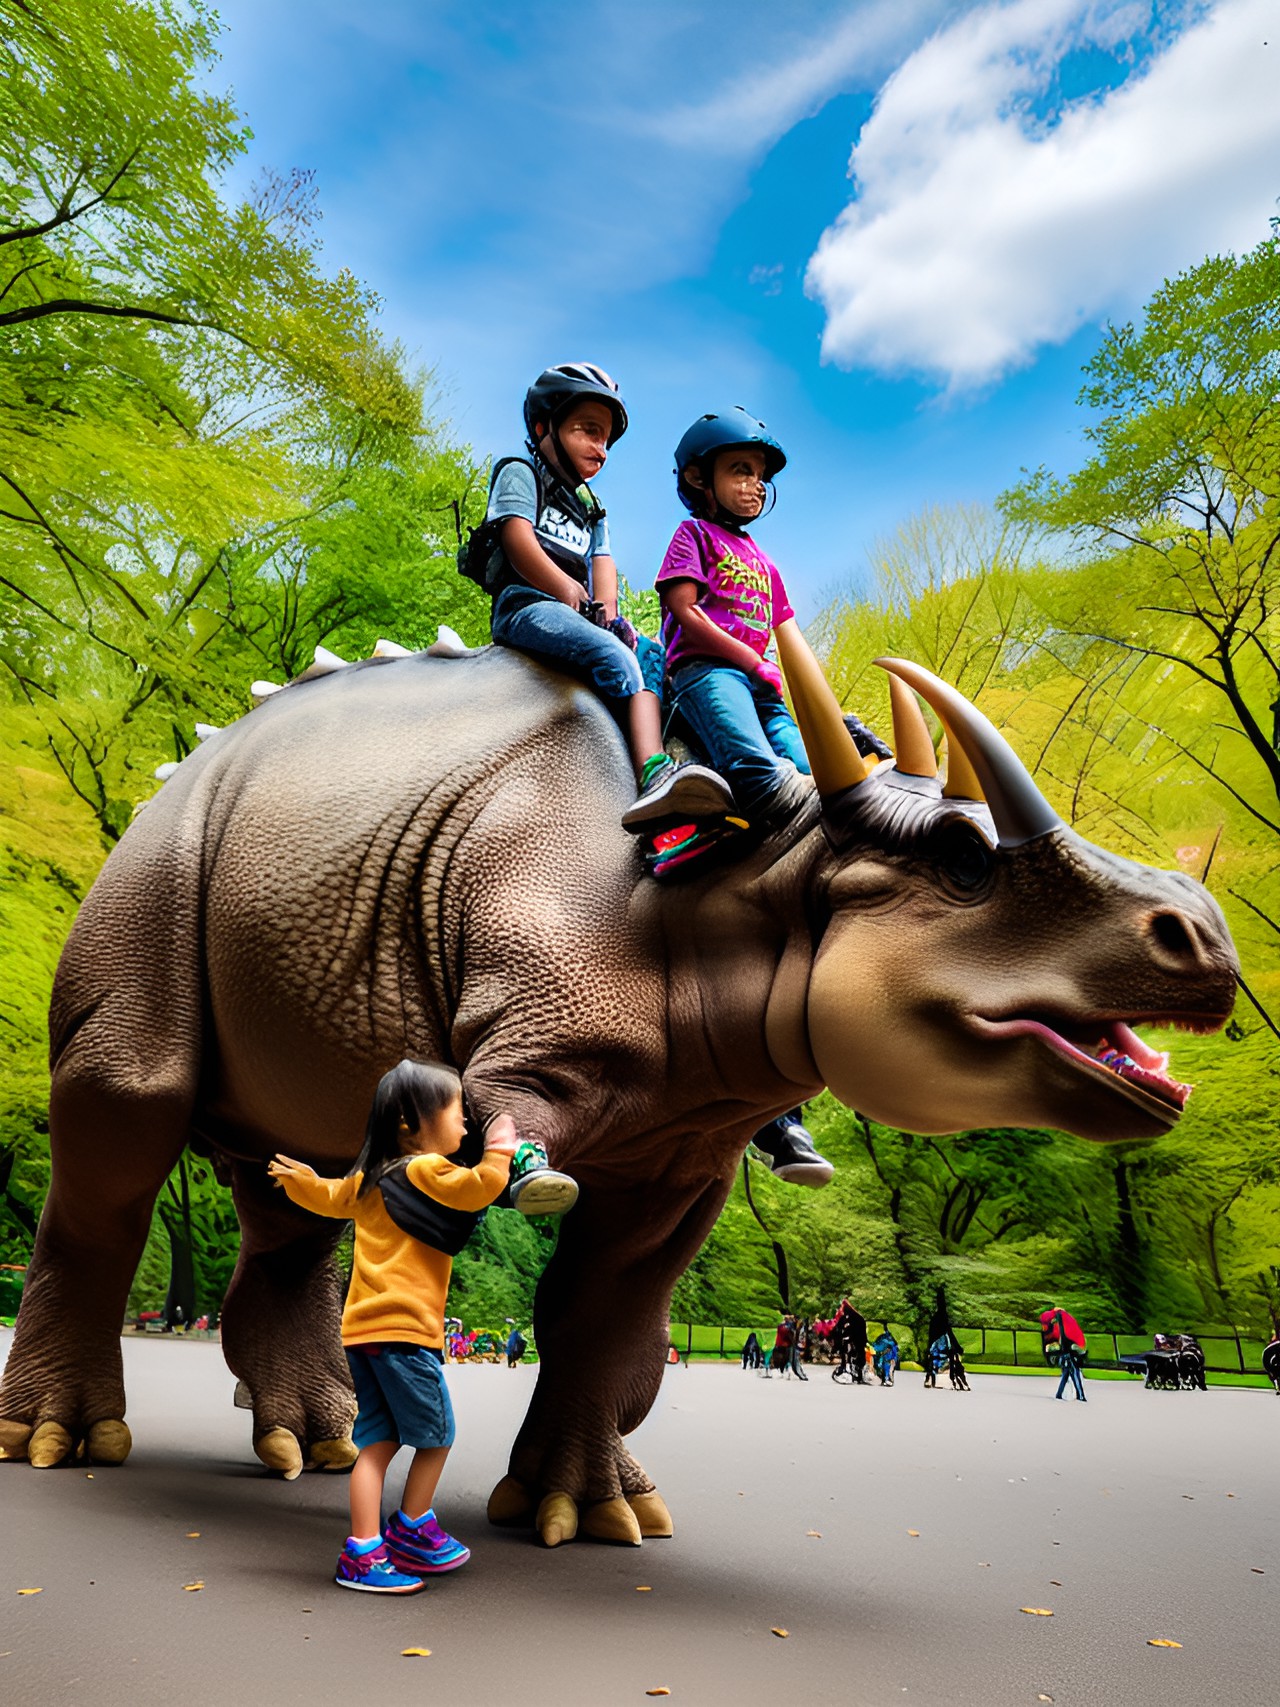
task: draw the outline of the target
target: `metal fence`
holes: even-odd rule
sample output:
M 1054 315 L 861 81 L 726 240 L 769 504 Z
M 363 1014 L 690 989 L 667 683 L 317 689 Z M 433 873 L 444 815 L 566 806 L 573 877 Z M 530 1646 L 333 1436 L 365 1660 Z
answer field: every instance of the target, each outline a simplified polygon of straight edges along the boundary
M 953 1329 L 970 1366 L 1046 1368 L 1039 1326 L 1016 1328 L 959 1327 Z M 682 1356 L 740 1359 L 745 1341 L 753 1330 L 766 1352 L 772 1347 L 775 1324 L 757 1328 L 675 1323 L 670 1324 L 670 1340 Z M 1206 1372 L 1238 1374 L 1261 1373 L 1261 1357 L 1266 1341 L 1236 1331 L 1229 1334 L 1205 1333 L 1196 1336 L 1206 1356 Z M 1151 1349 L 1152 1335 L 1119 1334 L 1092 1330 L 1088 1331 L 1089 1365 L 1096 1368 L 1119 1367 L 1122 1356 L 1140 1356 Z M 907 1356 L 918 1362 L 918 1353 L 913 1356 L 914 1334 L 908 1327 L 892 1323 L 888 1325 Z M 875 1327 L 869 1322 L 868 1331 L 874 1339 Z

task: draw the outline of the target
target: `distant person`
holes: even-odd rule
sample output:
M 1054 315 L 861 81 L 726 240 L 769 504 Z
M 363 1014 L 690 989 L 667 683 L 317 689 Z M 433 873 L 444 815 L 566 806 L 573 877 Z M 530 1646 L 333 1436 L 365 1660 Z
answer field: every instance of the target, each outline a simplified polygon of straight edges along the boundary
M 511 1321 L 511 1331 L 508 1336 L 505 1347 L 508 1368 L 515 1368 L 522 1361 L 527 1349 L 527 1341 L 519 1326 Z
M 866 1318 L 844 1297 L 833 1322 L 833 1340 L 839 1351 L 841 1367 L 859 1384 L 865 1384 L 866 1357 L 868 1342 Z
M 785 1374 L 789 1372 L 791 1355 L 795 1334 L 794 1320 L 789 1314 L 783 1316 L 776 1329 L 775 1341 L 770 1360 L 770 1364 L 765 1373 L 768 1379 L 771 1370 L 777 1370 Z
M 1055 1399 L 1062 1399 L 1069 1380 L 1072 1384 L 1076 1398 L 1082 1402 L 1087 1402 L 1083 1386 L 1081 1372 L 1087 1353 L 1087 1343 L 1084 1334 L 1074 1316 L 1059 1306 L 1052 1305 L 1043 1310 L 1040 1318 L 1045 1356 L 1052 1362 L 1056 1361 L 1061 1373 Z
M 324 1179 L 307 1165 L 278 1154 L 267 1170 L 295 1203 L 317 1214 L 355 1222 L 351 1280 L 342 1317 L 342 1337 L 359 1407 L 352 1438 L 360 1451 L 350 1479 L 351 1532 L 340 1555 L 335 1580 L 342 1587 L 370 1593 L 409 1594 L 424 1588 L 426 1576 L 451 1571 L 468 1562 L 469 1549 L 441 1528 L 432 1503 L 456 1430 L 443 1370 L 444 1312 L 453 1259 L 441 1243 L 460 1249 L 479 1212 L 504 1191 L 517 1145 L 515 1123 L 505 1114 L 492 1121 L 485 1135 L 483 1156 L 474 1168 L 452 1162 L 468 1135 L 460 1079 L 452 1067 L 405 1060 L 380 1080 L 366 1127 L 365 1145 L 348 1177 Z M 399 1509 L 382 1528 L 381 1505 L 386 1472 L 402 1445 L 415 1450 Z
M 932 1341 L 926 1354 L 924 1385 L 929 1388 L 936 1388 L 938 1373 L 951 1361 L 952 1334 L 947 1330 Z
M 788 1365 L 789 1372 L 802 1381 L 807 1381 L 808 1377 L 801 1365 L 802 1354 L 808 1349 L 808 1323 L 793 1317 L 793 1336 Z
M 892 1386 L 896 1369 L 900 1361 L 900 1349 L 895 1337 L 886 1327 L 872 1344 L 874 1370 L 882 1386 Z
M 748 1336 L 742 1348 L 742 1369 L 759 1370 L 764 1364 L 764 1351 L 757 1336 L 753 1330 Z

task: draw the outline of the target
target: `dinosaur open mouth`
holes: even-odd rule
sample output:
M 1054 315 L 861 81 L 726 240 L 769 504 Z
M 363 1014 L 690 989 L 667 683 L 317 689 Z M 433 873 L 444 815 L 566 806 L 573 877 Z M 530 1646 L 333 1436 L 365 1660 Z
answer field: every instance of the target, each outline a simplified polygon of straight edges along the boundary
M 1178 1119 L 1194 1087 L 1175 1079 L 1167 1072 L 1169 1056 L 1148 1046 L 1124 1021 L 1108 1020 L 1080 1024 L 1058 1021 L 1053 1025 L 1030 1016 L 1002 1020 L 983 1020 L 985 1031 L 1007 1037 L 1022 1035 L 1035 1037 L 1065 1058 L 1089 1071 L 1118 1080 L 1142 1104 L 1156 1104 L 1156 1110 L 1172 1123 Z

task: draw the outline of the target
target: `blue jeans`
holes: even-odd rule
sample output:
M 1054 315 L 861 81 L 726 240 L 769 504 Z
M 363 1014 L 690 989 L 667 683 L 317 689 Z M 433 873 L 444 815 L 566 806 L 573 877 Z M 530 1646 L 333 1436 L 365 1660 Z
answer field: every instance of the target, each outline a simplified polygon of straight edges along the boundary
M 1056 1397 L 1061 1398 L 1069 1379 L 1073 1384 L 1076 1399 L 1085 1400 L 1082 1382 L 1080 1362 L 1074 1357 L 1069 1355 L 1062 1355 L 1060 1361 L 1061 1377 Z
M 547 593 L 527 585 L 513 585 L 500 592 L 494 602 L 491 621 L 492 638 L 496 643 L 514 648 L 588 681 L 600 697 L 616 709 L 646 688 L 661 696 L 665 654 L 661 645 L 641 635 L 634 654 L 619 639 Z
M 705 660 L 678 666 L 673 676 L 673 709 L 681 715 L 704 750 L 711 765 L 728 781 L 741 808 L 749 814 L 767 807 L 782 785 L 787 771 L 779 760 L 789 760 L 803 775 L 811 772 L 798 729 L 784 701 L 767 683 L 733 668 Z

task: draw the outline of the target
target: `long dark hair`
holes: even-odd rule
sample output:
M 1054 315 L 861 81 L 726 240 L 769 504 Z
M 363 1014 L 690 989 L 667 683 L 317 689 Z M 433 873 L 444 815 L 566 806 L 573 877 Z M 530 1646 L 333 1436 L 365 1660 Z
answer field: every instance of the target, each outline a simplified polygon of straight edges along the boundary
M 452 1068 L 440 1063 L 405 1059 L 383 1076 L 378 1085 L 366 1125 L 364 1145 L 347 1177 L 364 1174 L 357 1196 L 364 1197 L 388 1170 L 406 1160 L 401 1146 L 402 1126 L 411 1134 L 416 1133 L 423 1122 L 432 1119 L 462 1095 L 461 1076 Z

